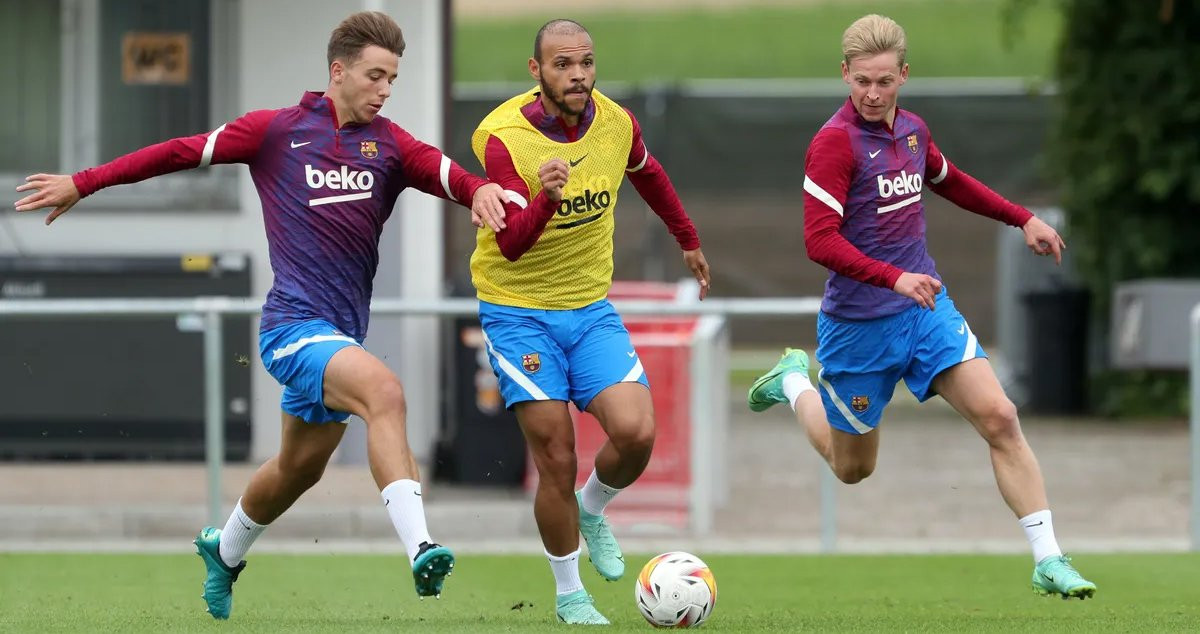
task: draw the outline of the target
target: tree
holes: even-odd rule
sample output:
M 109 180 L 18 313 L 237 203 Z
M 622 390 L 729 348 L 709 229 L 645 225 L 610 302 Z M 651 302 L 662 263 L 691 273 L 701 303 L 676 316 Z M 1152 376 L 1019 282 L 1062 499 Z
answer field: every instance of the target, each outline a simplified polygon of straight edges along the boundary
M 1060 178 L 1062 207 L 1067 211 L 1070 253 L 1092 297 L 1094 326 L 1108 332 L 1111 293 L 1119 281 L 1153 277 L 1200 277 L 1200 78 L 1196 77 L 1200 50 L 1200 2 L 1165 0 L 1059 0 L 1063 13 L 1063 31 L 1055 66 L 1059 103 L 1049 157 Z M 1092 386 L 1100 411 L 1113 414 L 1156 413 L 1182 414 L 1187 409 L 1186 376 L 1165 372 L 1105 373 L 1094 378 Z M 1034 0 L 1010 0 L 1009 27 L 1017 15 Z

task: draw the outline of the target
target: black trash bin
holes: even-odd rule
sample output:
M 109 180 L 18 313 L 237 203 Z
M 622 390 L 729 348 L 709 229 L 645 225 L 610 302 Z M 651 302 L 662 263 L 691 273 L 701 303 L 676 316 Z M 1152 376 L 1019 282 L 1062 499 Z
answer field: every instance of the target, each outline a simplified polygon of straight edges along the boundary
M 519 487 L 523 485 L 526 466 L 526 444 L 514 414 L 505 408 L 487 355 L 478 319 L 473 318 L 454 319 L 448 334 L 449 361 L 446 374 L 445 407 L 446 414 L 437 446 L 435 477 L 440 480 L 459 483 Z
M 1061 415 L 1083 414 L 1086 410 L 1087 344 L 1090 295 L 1086 288 L 1064 287 L 1024 293 L 1022 298 L 1026 315 L 1027 400 L 1024 409 L 1031 413 Z

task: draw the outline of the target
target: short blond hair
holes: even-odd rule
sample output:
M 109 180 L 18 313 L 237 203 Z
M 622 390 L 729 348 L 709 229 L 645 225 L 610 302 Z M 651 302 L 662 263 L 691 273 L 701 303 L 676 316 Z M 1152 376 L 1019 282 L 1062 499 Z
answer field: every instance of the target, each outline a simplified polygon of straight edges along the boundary
M 842 50 L 845 62 L 849 64 L 851 60 L 861 57 L 870 57 L 888 52 L 894 52 L 898 55 L 899 66 L 904 67 L 906 52 L 906 37 L 903 28 L 891 18 L 876 14 L 870 14 L 858 19 L 845 30 L 842 40 Z

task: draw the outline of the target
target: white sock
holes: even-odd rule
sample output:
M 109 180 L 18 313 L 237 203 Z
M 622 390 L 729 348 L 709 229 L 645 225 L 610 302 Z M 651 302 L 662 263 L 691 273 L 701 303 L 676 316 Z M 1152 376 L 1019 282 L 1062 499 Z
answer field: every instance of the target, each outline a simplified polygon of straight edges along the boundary
M 1040 562 L 1047 557 L 1061 555 L 1062 553 L 1054 534 L 1050 510 L 1046 509 L 1032 513 L 1020 519 L 1019 521 L 1032 547 L 1035 563 Z
M 561 557 L 553 555 L 546 551 L 545 552 L 550 564 L 556 583 L 556 594 L 561 595 L 568 594 L 583 589 L 583 585 L 579 573 L 578 561 L 581 551 L 577 549 L 573 552 Z
M 244 558 L 253 543 L 265 530 L 267 526 L 256 523 L 245 514 L 239 497 L 238 502 L 227 521 L 220 538 L 219 547 L 219 553 L 223 562 L 231 568 L 237 566 Z
M 411 564 L 418 553 L 420 544 L 433 541 L 429 534 L 423 507 L 421 483 L 413 480 L 406 479 L 393 482 L 380 491 L 385 503 L 385 507 L 397 533 L 405 547 Z
M 791 372 L 784 375 L 782 382 L 782 388 L 790 406 L 795 410 L 796 408 L 795 403 L 798 397 L 806 391 L 815 390 L 807 374 L 798 372 Z
M 584 511 L 593 515 L 602 515 L 608 503 L 623 489 L 614 488 L 600 482 L 595 468 L 581 490 L 581 505 Z

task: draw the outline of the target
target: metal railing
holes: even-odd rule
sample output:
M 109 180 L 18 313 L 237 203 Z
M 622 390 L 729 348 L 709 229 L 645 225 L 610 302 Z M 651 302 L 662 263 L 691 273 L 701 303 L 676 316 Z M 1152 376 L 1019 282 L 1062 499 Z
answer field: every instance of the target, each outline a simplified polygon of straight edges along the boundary
M 692 454 L 706 459 L 692 461 L 689 501 L 691 528 L 697 535 L 711 531 L 714 507 L 726 497 L 723 483 L 728 483 L 724 439 L 715 436 L 726 433 L 729 403 L 727 380 L 728 338 L 727 316 L 784 317 L 815 315 L 820 309 L 820 298 L 714 298 L 703 301 L 612 300 L 614 306 L 621 315 L 701 316 L 691 340 L 690 374 L 697 383 L 692 386 Z M 252 316 L 260 313 L 262 300 L 248 298 L 198 297 L 173 299 L 148 299 L 144 298 L 0 300 L 0 319 L 19 317 L 93 318 L 98 317 L 125 318 L 174 317 L 194 324 L 203 334 L 205 449 L 207 480 L 207 518 L 217 526 L 225 519 L 221 509 L 221 483 L 224 458 L 224 366 L 221 362 L 224 315 Z M 433 300 L 378 299 L 372 302 L 371 314 L 451 317 L 476 316 L 479 302 L 472 298 L 446 298 Z M 836 543 L 836 517 L 833 512 L 836 481 L 831 471 L 823 465 L 820 471 L 821 550 L 832 551 Z

